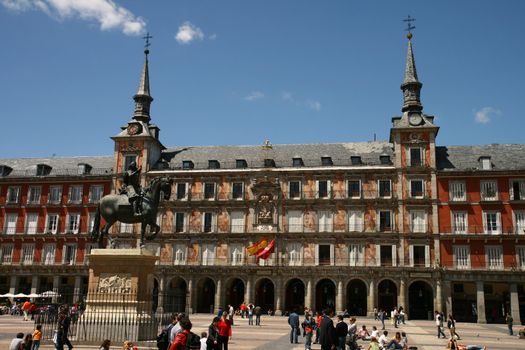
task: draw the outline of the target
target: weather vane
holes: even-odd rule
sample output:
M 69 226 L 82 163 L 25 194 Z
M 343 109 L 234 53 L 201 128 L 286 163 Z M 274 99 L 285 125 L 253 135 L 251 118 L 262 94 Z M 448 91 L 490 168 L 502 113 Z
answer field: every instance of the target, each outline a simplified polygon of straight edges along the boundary
M 145 51 L 148 51 L 149 53 L 149 46 L 151 46 L 150 41 L 148 41 L 154 37 L 150 36 L 149 31 L 143 38 L 145 41 Z
M 407 27 L 406 31 L 408 31 L 407 38 L 410 39 L 412 38 L 412 34 L 411 31 L 416 28 L 416 27 L 412 25 L 412 21 L 413 23 L 416 19 L 415 18 L 411 18 L 409 14 L 407 17 L 407 19 L 402 20 L 407 23 Z

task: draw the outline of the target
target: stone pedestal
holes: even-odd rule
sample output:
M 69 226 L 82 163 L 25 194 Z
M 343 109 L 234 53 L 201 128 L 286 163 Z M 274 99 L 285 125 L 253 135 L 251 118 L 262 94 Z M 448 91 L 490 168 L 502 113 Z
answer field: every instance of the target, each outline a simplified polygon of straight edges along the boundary
M 95 341 L 100 342 L 101 339 L 108 339 L 120 341 L 126 340 L 135 341 L 152 340 L 156 338 L 158 325 L 153 308 L 153 273 L 157 257 L 147 250 L 135 249 L 93 249 L 89 257 L 89 273 L 88 292 L 84 311 L 80 319 L 80 327 L 77 333 L 77 340 L 84 341 Z

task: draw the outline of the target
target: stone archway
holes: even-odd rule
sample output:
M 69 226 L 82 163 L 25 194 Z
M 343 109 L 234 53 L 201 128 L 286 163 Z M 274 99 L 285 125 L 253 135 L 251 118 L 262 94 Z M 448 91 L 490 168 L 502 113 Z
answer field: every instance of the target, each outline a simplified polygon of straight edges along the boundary
M 173 313 L 174 312 L 185 312 L 186 308 L 187 290 L 187 285 L 184 279 L 178 277 L 174 277 L 168 284 L 167 288 L 165 288 L 164 307 L 165 312 Z
M 452 310 L 455 320 L 461 322 L 477 322 L 477 304 L 476 287 L 475 283 L 471 282 L 454 282 L 451 284 L 452 292 Z
M 511 313 L 510 302 L 510 291 L 508 283 L 484 283 L 484 292 L 486 320 L 487 323 L 505 323 L 505 319 L 506 313 Z
M 255 304 L 261 307 L 265 312 L 270 309 L 275 310 L 274 305 L 274 284 L 271 280 L 267 278 L 263 278 L 258 281 L 255 286 Z M 246 301 L 249 303 L 252 301 Z
M 214 313 L 215 304 L 214 306 L 216 290 L 215 282 L 207 277 L 200 280 L 196 285 L 196 293 L 197 297 L 196 312 L 201 313 Z
M 285 292 L 285 304 L 284 312 L 290 312 L 294 310 L 300 313 L 302 313 L 304 309 L 305 285 L 300 279 L 295 278 L 290 280 L 286 283 Z
M 349 314 L 355 316 L 367 316 L 367 300 L 368 296 L 366 283 L 359 279 L 354 279 L 349 282 L 347 286 L 347 290 L 346 297 L 347 297 L 346 304 L 346 309 Z
M 245 292 L 245 286 L 242 280 L 238 278 L 234 278 L 229 281 L 226 285 L 226 295 L 224 308 L 228 305 L 233 305 L 234 309 L 238 309 L 240 305 L 244 302 Z
M 320 311 L 326 308 L 330 308 L 335 311 L 335 300 L 336 288 L 335 284 L 332 280 L 328 279 L 321 279 L 316 285 L 316 294 L 315 307 L 316 311 Z
M 434 295 L 432 286 L 428 283 L 424 281 L 415 281 L 409 286 L 408 295 L 408 315 L 409 319 L 421 320 L 425 320 L 432 319 L 434 312 Z
M 381 310 L 381 309 L 386 311 L 388 316 L 392 309 L 397 306 L 397 286 L 391 279 L 386 279 L 381 281 L 378 285 L 377 289 L 378 293 L 378 309 Z

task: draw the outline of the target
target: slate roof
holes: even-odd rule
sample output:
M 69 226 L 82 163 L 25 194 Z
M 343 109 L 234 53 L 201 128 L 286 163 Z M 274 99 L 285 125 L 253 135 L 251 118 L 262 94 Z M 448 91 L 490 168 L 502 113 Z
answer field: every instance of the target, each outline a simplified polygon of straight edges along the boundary
M 6 177 L 31 177 L 36 176 L 37 169 L 37 165 L 44 164 L 51 167 L 51 171 L 47 176 L 78 176 L 78 165 L 82 163 L 87 164 L 92 168 L 89 175 L 98 175 L 111 174 L 114 161 L 113 156 L 77 156 L 73 157 L 62 157 L 40 158 L 0 158 L 0 166 L 4 165 L 13 169 Z
M 236 159 L 246 160 L 248 168 L 259 168 L 264 166 L 264 159 L 274 159 L 276 167 L 291 167 L 293 158 L 302 158 L 305 167 L 322 166 L 321 157 L 331 157 L 334 166 L 351 165 L 351 156 L 361 156 L 362 165 L 380 165 L 380 155 L 387 155 L 393 158 L 393 147 L 389 142 L 383 141 L 324 144 L 292 144 L 274 145 L 266 149 L 261 145 L 237 146 L 205 146 L 169 148 L 162 153 L 163 161 L 167 162 L 170 169 L 181 169 L 183 161 L 192 161 L 196 169 L 207 169 L 209 160 L 218 160 L 221 168 L 235 168 Z
M 440 146 L 436 147 L 436 151 L 437 169 L 443 171 L 456 171 L 477 170 L 481 170 L 481 164 L 479 158 L 485 156 L 489 156 L 491 160 L 492 166 L 494 171 L 503 170 L 525 170 L 525 144 L 492 144 L 488 145 L 462 146 Z

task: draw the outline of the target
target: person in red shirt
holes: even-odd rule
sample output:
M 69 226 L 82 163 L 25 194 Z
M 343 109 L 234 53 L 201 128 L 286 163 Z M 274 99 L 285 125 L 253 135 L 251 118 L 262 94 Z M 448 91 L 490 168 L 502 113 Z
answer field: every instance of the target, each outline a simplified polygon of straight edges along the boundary
M 229 320 L 228 321 L 228 317 L 227 313 L 223 313 L 221 320 L 217 323 L 218 333 L 218 340 L 219 350 L 228 350 L 228 341 L 232 334 L 231 324 Z
M 185 350 L 186 348 L 186 344 L 188 340 L 188 336 L 192 327 L 192 324 L 188 317 L 184 317 L 179 321 L 179 325 L 181 326 L 182 331 L 178 333 L 177 334 L 174 340 L 174 341 L 170 347 L 169 350 Z
M 31 303 L 29 301 L 25 301 L 23 305 L 22 304 L 22 309 L 24 316 L 24 321 L 29 321 L 28 314 L 30 310 L 31 306 Z

